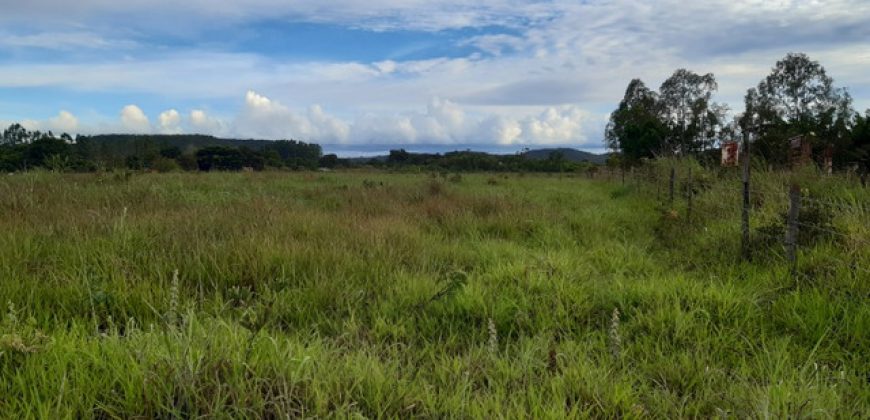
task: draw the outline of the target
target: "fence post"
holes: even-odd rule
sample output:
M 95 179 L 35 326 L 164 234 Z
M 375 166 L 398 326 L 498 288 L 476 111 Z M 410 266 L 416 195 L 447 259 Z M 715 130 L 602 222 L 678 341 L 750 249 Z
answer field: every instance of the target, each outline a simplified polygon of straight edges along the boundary
M 744 132 L 743 146 L 744 152 L 742 170 L 743 196 L 741 220 L 742 234 L 742 252 L 744 260 L 750 259 L 749 228 L 750 200 L 750 172 L 749 145 L 748 136 Z
M 693 186 L 692 169 L 690 166 L 688 170 L 687 191 L 687 221 L 691 222 L 692 214 Z
M 669 207 L 673 209 L 674 196 L 675 174 L 675 168 L 672 166 L 670 170 L 669 189 Z
M 787 255 L 791 268 L 792 277 L 795 277 L 797 273 L 797 254 L 798 224 L 798 219 L 800 210 L 801 198 L 801 192 L 798 184 L 793 184 L 790 189 L 789 194 L 788 227 L 786 231 L 785 242 L 787 250 Z
M 662 204 L 661 195 L 661 186 L 659 182 L 659 172 L 658 168 L 654 168 L 653 172 L 653 177 L 656 188 L 656 200 L 657 204 Z

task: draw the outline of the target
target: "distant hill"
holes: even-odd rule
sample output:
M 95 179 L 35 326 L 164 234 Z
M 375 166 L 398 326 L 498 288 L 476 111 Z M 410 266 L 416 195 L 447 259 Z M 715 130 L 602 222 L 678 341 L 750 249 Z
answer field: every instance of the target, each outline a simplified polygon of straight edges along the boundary
M 562 153 L 564 159 L 573 162 L 588 162 L 598 164 L 605 164 L 608 157 L 608 154 L 596 154 L 571 148 L 546 148 L 542 149 L 529 150 L 522 155 L 528 159 L 539 160 L 547 160 L 553 152 L 557 152 Z
M 199 149 L 212 146 L 243 147 L 258 151 L 264 149 L 267 145 L 275 143 L 271 140 L 235 139 L 218 138 L 213 136 L 196 134 L 166 135 L 145 135 L 123 134 L 104 134 L 91 136 L 78 136 L 77 141 L 88 141 L 94 144 L 106 144 L 121 149 L 133 149 L 137 143 L 145 141 L 164 147 L 177 147 L 183 150 L 190 148 Z
M 561 152 L 565 160 L 576 163 L 585 162 L 596 164 L 605 164 L 609 154 L 596 154 L 571 148 L 545 148 L 543 149 L 536 149 L 527 151 L 521 154 L 524 158 L 531 160 L 547 160 L 553 152 Z M 387 154 L 367 157 L 354 157 L 347 159 L 353 163 L 362 164 L 372 161 L 386 162 L 388 158 Z

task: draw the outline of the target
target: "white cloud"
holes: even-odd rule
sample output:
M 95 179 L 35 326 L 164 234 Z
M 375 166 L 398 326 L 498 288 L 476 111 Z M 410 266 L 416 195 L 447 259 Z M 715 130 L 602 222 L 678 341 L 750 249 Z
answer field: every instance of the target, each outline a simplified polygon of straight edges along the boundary
M 142 110 L 138 106 L 131 104 L 123 107 L 120 114 L 121 127 L 125 132 L 134 133 L 147 133 L 151 132 L 151 127 L 148 118 Z
M 159 132 L 165 134 L 178 134 L 182 132 L 181 127 L 181 117 L 177 110 L 173 109 L 170 109 L 163 112 L 158 116 Z
M 208 115 L 204 110 L 195 109 L 190 111 L 189 118 L 190 127 L 194 133 L 209 134 L 219 136 L 226 134 L 226 127 L 223 121 Z
M 58 50 L 85 49 L 127 49 L 137 47 L 137 43 L 130 40 L 109 38 L 95 33 L 78 31 L 60 32 L 40 32 L 28 34 L 0 33 L 0 47 L 15 48 L 36 48 Z
M 548 108 L 537 117 L 530 117 L 523 121 L 523 130 L 525 138 L 528 142 L 547 143 L 563 143 L 576 142 L 582 139 L 583 135 L 582 131 L 583 127 L 582 123 L 585 118 L 585 113 L 577 107 L 570 106 L 559 109 L 553 108 Z
M 26 129 L 32 131 L 41 131 L 46 132 L 50 131 L 54 134 L 58 136 L 63 133 L 74 135 L 79 132 L 79 121 L 77 117 L 71 113 L 65 110 L 61 110 L 57 115 L 43 120 L 26 119 L 18 122 Z M 12 121 L 0 120 L 0 130 L 4 129 L 13 123 Z
M 79 124 L 78 118 L 68 111 L 61 110 L 57 116 L 48 119 L 47 124 L 48 128 L 54 132 L 59 133 L 75 134 L 78 130 Z
M 367 114 L 356 120 L 351 126 L 351 142 L 362 143 L 482 144 L 491 143 L 502 145 L 521 144 L 535 145 L 540 144 L 566 144 L 580 145 L 588 142 L 588 128 L 586 122 L 589 118 L 588 114 L 575 106 L 553 107 L 546 108 L 537 114 L 519 114 L 514 113 L 469 115 L 462 107 L 450 101 L 434 98 L 429 103 L 425 113 L 407 113 L 390 116 L 380 116 Z
M 243 136 L 252 136 L 270 139 L 317 139 L 321 142 L 340 143 L 346 141 L 349 129 L 345 123 L 337 118 L 324 112 L 320 106 L 311 106 L 305 114 L 297 113 L 282 104 L 254 91 L 248 90 L 245 96 L 245 102 L 242 111 L 233 124 L 233 132 Z
M 251 88 L 238 115 L 218 118 L 196 109 L 170 126 L 180 130 L 246 137 L 295 138 L 338 143 L 381 142 L 451 143 L 476 142 L 561 144 L 600 141 L 607 113 L 617 104 L 629 80 L 639 76 L 653 89 L 677 67 L 716 74 L 721 88 L 716 98 L 740 112 L 743 93 L 767 74 L 775 61 L 790 51 L 803 51 L 823 63 L 838 85 L 849 87 L 860 110 L 870 106 L 870 2 L 841 0 L 817 1 L 712 0 L 703 2 L 626 0 L 580 2 L 575 0 L 481 0 L 471 4 L 463 0 L 373 0 L 367 1 L 193 0 L 179 4 L 165 0 L 85 0 L 73 3 L 56 0 L 31 0 L 7 4 L 0 22 L 42 22 L 27 33 L 1 32 L 0 46 L 56 47 L 77 50 L 101 49 L 124 52 L 124 59 L 80 60 L 18 60 L 0 65 L 0 87 L 60 87 L 83 92 L 122 92 L 133 98 L 141 93 L 167 98 L 167 106 L 193 100 L 202 103 L 238 101 L 239 93 Z M 377 57 L 367 62 L 340 59 L 317 61 L 271 57 L 248 52 L 168 48 L 157 54 L 142 45 L 123 41 L 138 31 L 148 35 L 170 33 L 195 41 L 218 25 L 233 31 L 240 25 L 252 27 L 263 17 L 299 22 L 327 23 L 374 30 L 436 30 L 494 25 L 510 28 L 499 34 L 481 30 L 450 45 L 480 50 L 463 57 L 436 57 L 407 61 L 393 56 Z M 153 128 L 141 110 L 121 126 L 126 130 L 168 132 L 161 115 Z M 111 33 L 95 24 L 109 15 L 127 29 Z M 123 48 L 142 48 L 142 54 L 129 53 Z M 181 15 L 191 23 L 177 26 Z
M 514 144 L 520 137 L 524 133 L 518 121 L 502 116 L 490 116 L 481 122 L 479 129 L 479 137 L 483 140 L 490 139 L 500 145 L 507 145 Z

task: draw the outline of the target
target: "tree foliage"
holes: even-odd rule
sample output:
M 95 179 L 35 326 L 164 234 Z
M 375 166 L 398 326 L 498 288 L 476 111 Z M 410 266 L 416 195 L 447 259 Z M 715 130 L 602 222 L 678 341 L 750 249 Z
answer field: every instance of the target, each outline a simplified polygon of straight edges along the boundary
M 631 81 L 619 106 L 611 115 L 605 133 L 606 146 L 623 156 L 622 162 L 629 164 L 637 162 L 640 158 L 671 154 L 688 154 L 710 156 L 718 142 L 746 137 L 753 142 L 753 153 L 773 164 L 785 164 L 789 156 L 789 138 L 800 135 L 812 142 L 814 155 L 821 159 L 829 146 L 834 150 L 834 165 L 840 167 L 856 163 L 866 168 L 867 116 L 858 115 L 851 107 L 851 98 L 846 90 L 837 87 L 822 65 L 801 53 L 789 53 L 775 64 L 770 73 L 755 87 L 748 90 L 744 98 L 745 111 L 728 122 L 726 107 L 713 101 L 718 85 L 713 74 L 697 74 L 685 69 L 678 69 L 662 84 L 658 92 L 650 91 L 639 78 Z
M 679 153 L 683 154 L 701 151 L 712 146 L 717 129 L 721 126 L 724 115 L 724 108 L 712 102 L 712 96 L 719 87 L 712 73 L 701 75 L 685 69 L 678 69 L 660 86 L 659 99 L 663 120 L 669 129 L 666 143 L 668 152 L 672 154 Z
M 612 150 L 621 152 L 627 161 L 634 162 L 642 158 L 650 158 L 663 152 L 667 135 L 667 128 L 661 116 L 661 107 L 656 93 L 647 88 L 645 84 L 639 79 L 633 79 L 628 86 L 617 110 L 612 113 L 605 134 L 606 145 Z
M 838 156 L 842 159 L 852 140 L 850 133 L 854 112 L 851 108 L 851 98 L 845 89 L 835 87 L 833 81 L 822 65 L 801 53 L 789 53 L 773 67 L 770 74 L 760 81 L 757 87 L 750 89 L 745 97 L 745 112 L 740 118 L 740 125 L 752 138 L 758 153 L 771 163 L 784 163 L 788 157 L 788 138 L 802 134 L 813 141 L 817 152 L 830 145 L 838 149 Z

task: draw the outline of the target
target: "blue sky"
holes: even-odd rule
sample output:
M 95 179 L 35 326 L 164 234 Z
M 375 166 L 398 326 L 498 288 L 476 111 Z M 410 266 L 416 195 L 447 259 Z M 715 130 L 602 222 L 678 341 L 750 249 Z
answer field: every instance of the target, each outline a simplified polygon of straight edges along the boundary
M 740 113 L 743 93 L 767 74 L 774 63 L 790 51 L 805 52 L 825 66 L 837 85 L 848 88 L 858 109 L 870 108 L 870 2 L 853 0 L 809 1 L 712 0 L 704 2 L 620 0 L 615 1 L 419 0 L 246 0 L 129 0 L 122 2 L 111 0 L 0 0 L 0 125 L 18 121 L 31 128 L 86 134 L 112 132 L 159 133 L 207 133 L 221 136 L 298 139 L 332 145 L 337 150 L 370 151 L 389 144 L 424 149 L 473 147 L 507 151 L 540 146 L 566 146 L 599 151 L 605 122 L 630 79 L 638 76 L 654 88 L 677 68 L 716 73 L 720 89 L 715 99 Z

